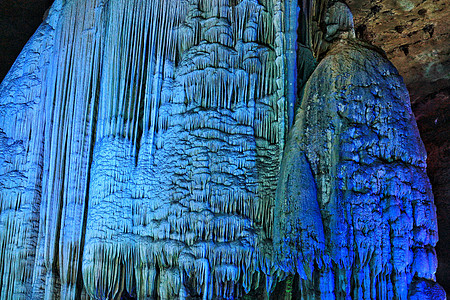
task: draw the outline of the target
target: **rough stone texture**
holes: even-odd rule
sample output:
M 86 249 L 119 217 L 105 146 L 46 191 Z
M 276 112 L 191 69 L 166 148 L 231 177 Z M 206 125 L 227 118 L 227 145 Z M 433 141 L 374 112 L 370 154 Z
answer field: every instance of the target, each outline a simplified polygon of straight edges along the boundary
M 272 1 L 122 1 L 56 1 L 50 16 L 29 43 L 0 88 L 2 169 L 1 182 L 2 298 L 86 298 L 107 299 L 127 297 L 172 299 L 178 297 L 239 298 L 252 289 L 258 297 L 271 291 L 275 282 L 294 272 L 302 278 L 286 282 L 286 288 L 300 283 L 303 298 L 321 293 L 323 299 L 352 293 L 355 299 L 398 296 L 405 299 L 412 277 L 434 279 L 436 224 L 429 186 L 424 175 L 424 154 L 396 70 L 377 54 L 354 46 L 359 54 L 346 55 L 345 48 L 335 48 L 347 64 L 332 61 L 330 73 L 321 66 L 306 88 L 306 101 L 315 101 L 314 91 L 329 96 L 328 108 L 316 107 L 306 119 L 313 133 L 304 138 L 331 139 L 313 131 L 329 125 L 329 115 L 346 118 L 340 93 L 328 94 L 331 82 L 342 86 L 336 90 L 354 92 L 356 107 L 362 98 L 372 101 L 365 110 L 355 109 L 354 124 L 373 128 L 372 149 L 365 149 L 365 131 L 343 126 L 346 132 L 331 144 L 310 142 L 311 149 L 299 148 L 306 156 L 289 145 L 280 181 L 277 176 L 288 123 L 292 121 L 295 93 L 295 41 L 296 3 Z M 341 204 L 320 178 L 331 179 L 326 169 L 341 168 L 343 181 L 338 190 L 354 192 L 357 196 L 345 194 Z M 362 65 L 375 72 L 366 82 L 350 87 L 344 77 L 362 79 L 352 72 Z M 410 290 L 411 296 L 434 290 L 433 284 L 421 280 Z M 281 254 L 272 261 L 272 227 Z M 275 206 L 275 216 L 283 216 L 272 226 L 276 181 L 279 201 Z M 390 103 L 402 107 L 391 117 Z M 356 214 L 342 214 L 341 209 L 355 208 Z M 339 156 L 322 150 L 343 149 Z M 353 260 L 355 275 L 347 273 Z M 387 101 L 379 107 L 378 97 Z M 357 288 L 350 292 L 352 282 Z
M 24 48 L 0 86 L 0 138 L 1 152 L 0 197 L 1 201 L 0 230 L 2 260 L 1 297 L 6 299 L 30 297 L 32 290 L 31 279 L 39 269 L 33 267 L 37 251 L 38 243 L 46 244 L 38 235 L 50 237 L 50 229 L 55 226 L 57 221 L 49 213 L 51 208 L 44 207 L 40 209 L 42 190 L 52 187 L 42 185 L 43 161 L 44 155 L 42 147 L 44 142 L 45 118 L 43 114 L 39 114 L 39 109 L 45 101 L 46 87 L 43 83 L 50 74 L 48 66 L 51 59 L 56 27 L 61 7 L 61 2 L 54 4 L 53 12 L 39 28 Z M 47 244 L 49 250 L 46 254 L 46 267 L 51 268 L 57 257 L 51 252 L 54 248 Z M 41 217 L 49 220 L 48 228 L 40 221 Z
M 292 222 L 301 228 L 294 243 L 288 229 L 283 231 L 289 234 L 278 239 L 274 235 L 274 242 L 282 244 L 279 252 L 286 265 L 286 270 L 299 269 L 302 298 L 343 299 L 350 297 L 357 299 L 407 299 L 408 293 L 427 297 L 427 289 L 411 284 L 414 276 L 419 282 L 434 279 L 437 262 L 434 247 L 437 241 L 436 213 L 431 188 L 425 169 L 425 150 L 421 141 L 410 106 L 407 90 L 396 70 L 382 55 L 366 45 L 356 41 L 344 40 L 333 44 L 331 50 L 319 64 L 306 84 L 302 102 L 288 140 L 282 167 L 279 186 L 282 193 L 277 194 L 276 211 L 281 210 L 287 217 L 275 219 L 287 228 L 292 227 L 289 217 L 296 216 L 300 220 Z M 307 162 L 311 167 L 317 190 L 309 184 Z M 299 176 L 285 165 L 302 166 Z M 282 176 L 287 169 L 297 185 Z M 299 213 L 294 203 L 310 213 Z M 441 294 L 441 299 L 445 299 L 445 293 L 437 286 Z M 321 211 L 309 202 L 315 200 Z M 317 222 L 323 222 L 323 231 L 317 226 Z
M 349 0 L 348 3 L 354 14 L 356 32 L 359 37 L 381 47 L 386 52 L 389 59 L 397 67 L 405 82 L 409 91 L 412 104 L 418 99 L 437 91 L 441 88 L 450 86 L 450 47 L 450 33 L 448 29 L 448 21 L 450 17 L 450 12 L 447 0 L 385 0 L 365 1 Z

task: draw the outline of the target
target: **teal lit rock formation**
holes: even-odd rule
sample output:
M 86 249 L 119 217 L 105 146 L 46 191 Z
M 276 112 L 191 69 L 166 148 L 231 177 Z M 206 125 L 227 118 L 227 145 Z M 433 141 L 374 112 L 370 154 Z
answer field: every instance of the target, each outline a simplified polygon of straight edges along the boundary
M 436 217 L 430 185 L 425 173 L 425 154 L 409 105 L 408 94 L 394 67 L 376 50 L 355 40 L 351 14 L 343 3 L 260 0 L 132 0 L 56 0 L 43 24 L 26 46 L 0 87 L 0 223 L 1 299 L 233 299 L 277 296 L 277 286 L 287 280 L 294 282 L 286 297 L 309 299 L 405 299 L 446 295 L 433 280 L 437 264 L 434 249 L 437 239 Z M 311 58 L 312 51 L 321 61 L 313 73 L 316 64 Z

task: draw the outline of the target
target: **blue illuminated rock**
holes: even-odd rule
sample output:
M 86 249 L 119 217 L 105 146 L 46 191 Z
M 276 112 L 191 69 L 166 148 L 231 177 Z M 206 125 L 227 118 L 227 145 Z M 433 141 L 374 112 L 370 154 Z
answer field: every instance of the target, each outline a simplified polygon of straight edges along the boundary
M 436 261 L 434 249 L 437 239 L 436 218 L 431 190 L 425 171 L 425 155 L 408 102 L 408 94 L 394 67 L 379 53 L 352 39 L 352 22 L 344 5 L 335 4 L 323 19 L 334 27 L 321 34 L 311 29 L 313 51 L 325 56 L 305 86 L 299 110 L 294 114 L 298 80 L 303 85 L 306 78 L 297 78 L 297 65 L 307 74 L 314 64 L 296 56 L 298 1 L 224 0 L 144 1 L 116 0 L 56 0 L 46 19 L 21 54 L 0 87 L 0 262 L 0 299 L 237 299 L 246 297 L 268 297 L 279 281 L 296 276 L 295 293 L 306 299 L 378 299 L 421 295 L 432 289 L 437 296 L 440 288 L 433 284 Z M 318 12 L 326 12 L 324 2 L 317 1 Z
M 357 299 L 406 299 L 413 277 L 433 280 L 437 265 L 436 255 L 434 248 L 438 239 L 435 207 L 429 181 L 426 175 L 425 164 L 426 155 L 410 108 L 408 95 L 401 78 L 394 67 L 379 53 L 358 41 L 342 40 L 334 45 L 309 79 L 288 141 L 284 166 L 294 162 L 296 157 L 306 156 L 302 160 L 309 163 L 317 187 L 317 193 L 311 193 L 309 187 L 298 190 L 287 188 L 287 192 L 298 193 L 297 203 L 305 202 L 302 197 L 309 195 L 308 201 L 316 201 L 321 213 L 311 217 L 313 203 L 308 203 L 308 213 L 300 213 L 298 224 L 311 223 L 318 229 L 317 222 L 322 222 L 325 238 L 313 233 L 321 231 L 310 226 L 302 227 L 310 236 L 304 237 L 299 231 L 297 239 L 308 245 L 305 250 L 314 249 L 320 250 L 310 256 L 311 266 L 305 265 L 305 258 L 299 257 L 300 265 L 295 264 L 299 274 L 308 269 L 301 288 L 307 293 L 318 294 L 314 290 L 319 284 L 321 297 L 327 299 L 353 297 Z M 306 178 L 311 172 L 303 166 L 302 172 Z M 282 251 L 293 254 L 298 250 L 294 248 Z M 288 200 L 281 205 L 281 209 L 287 210 Z M 290 206 L 287 221 L 295 210 Z M 280 185 L 287 182 L 280 176 Z M 289 176 L 295 176 L 296 171 L 291 171 Z M 309 182 L 301 178 L 298 182 Z M 282 229 L 281 236 L 287 233 Z M 319 261 L 313 266 L 314 259 Z

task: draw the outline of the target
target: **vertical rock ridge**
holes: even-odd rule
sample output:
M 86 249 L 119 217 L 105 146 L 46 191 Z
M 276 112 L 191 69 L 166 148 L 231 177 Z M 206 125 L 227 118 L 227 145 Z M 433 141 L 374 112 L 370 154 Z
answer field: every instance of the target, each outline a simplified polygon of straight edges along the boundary
M 307 227 L 311 221 L 316 227 L 309 231 L 319 237 L 321 232 L 317 226 L 323 222 L 323 239 L 300 236 L 306 229 L 295 231 L 299 236 L 293 235 L 298 244 L 289 243 L 289 235 L 284 239 L 275 239 L 275 249 L 285 264 L 285 271 L 293 272 L 291 268 L 298 265 L 288 255 L 299 257 L 303 264 L 316 257 L 317 253 L 309 253 L 306 259 L 301 255 L 308 249 L 320 250 L 325 246 L 323 258 L 330 256 L 330 261 L 312 266 L 312 277 L 303 275 L 303 270 L 297 271 L 302 280 L 301 299 L 309 297 L 324 299 L 344 298 L 365 299 L 408 299 L 408 294 L 414 293 L 413 280 L 433 280 L 437 265 L 434 250 L 437 240 L 436 213 L 430 186 L 425 169 L 425 151 L 419 136 L 404 84 L 395 68 L 380 54 L 361 43 L 343 40 L 336 43 L 314 72 L 306 85 L 302 103 L 298 111 L 293 129 L 285 151 L 285 160 L 304 177 L 292 183 L 280 175 L 278 200 L 283 201 L 276 209 L 287 216 L 280 223 L 280 234 L 289 232 L 290 218 L 298 217 L 296 224 Z M 307 194 L 321 208 L 310 208 L 316 214 L 295 213 L 290 194 L 295 194 L 297 206 Z M 304 168 L 295 168 L 295 164 L 302 164 L 302 158 L 295 159 L 295 154 L 301 157 L 303 152 L 312 170 L 311 176 Z M 297 192 L 301 184 L 305 184 L 301 192 Z M 314 190 L 314 180 L 317 185 L 317 196 Z M 293 176 L 297 172 L 291 171 L 288 176 Z M 329 86 L 322 82 L 333 82 Z

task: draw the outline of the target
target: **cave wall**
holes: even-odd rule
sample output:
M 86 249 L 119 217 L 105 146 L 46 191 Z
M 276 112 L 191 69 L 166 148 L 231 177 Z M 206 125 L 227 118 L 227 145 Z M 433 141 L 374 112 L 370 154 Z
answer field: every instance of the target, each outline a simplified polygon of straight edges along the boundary
M 11 1 L 0 1 L 0 47 L 1 51 L 0 60 L 0 81 L 2 81 L 4 77 L 28 40 L 42 22 L 44 18 L 45 12 L 53 2 L 52 0 L 41 0 L 31 1 L 27 0 Z
M 382 48 L 401 74 L 409 91 L 412 108 L 416 118 L 420 133 L 428 154 L 427 165 L 427 170 L 433 189 L 438 216 L 439 234 L 440 240 L 436 248 L 439 259 L 437 275 L 438 280 L 446 289 L 450 291 L 450 254 L 448 245 L 450 245 L 450 220 L 448 216 L 450 211 L 450 185 L 449 174 L 450 154 L 448 140 L 450 128 L 449 116 L 450 60 L 450 33 L 448 29 L 448 21 L 450 17 L 448 1 L 437 0 L 433 1 L 427 0 L 423 1 L 407 0 L 396 1 L 388 0 L 366 1 L 357 1 L 349 0 L 348 3 L 354 13 L 356 33 L 358 37 Z
M 450 90 L 446 87 L 436 92 L 419 99 L 412 105 L 417 119 L 418 126 L 428 154 L 427 163 L 427 172 L 433 187 L 433 191 L 438 214 L 439 240 L 436 249 L 438 256 L 439 264 L 436 276 L 438 281 L 448 290 L 450 289 L 450 250 L 448 246 L 450 243 L 450 218 L 449 214 L 450 210 L 449 200 L 450 196 L 449 172 L 450 168 L 450 147 L 448 139 L 450 135 Z
M 442 59 L 445 55 L 444 50 L 438 50 L 439 61 L 433 61 L 432 66 L 426 66 L 432 70 L 426 74 L 444 74 L 441 78 L 430 80 L 433 84 L 428 84 L 424 80 L 412 75 L 408 78 L 408 69 L 402 69 L 406 65 L 405 60 L 400 54 L 406 57 L 418 57 L 410 52 L 418 43 L 412 43 L 413 46 L 408 45 L 391 52 L 385 49 L 389 57 L 395 64 L 397 58 L 400 66 L 400 71 L 404 77 L 408 87 L 412 86 L 412 102 L 413 106 L 421 133 L 429 154 L 428 161 L 428 173 L 432 182 L 439 216 L 445 216 L 439 211 L 445 211 L 445 200 L 448 193 L 447 178 L 445 175 L 448 169 L 448 164 L 445 163 L 449 158 L 448 145 L 445 143 L 446 129 L 448 125 L 445 112 L 447 108 L 448 98 L 448 90 L 446 90 L 445 71 L 446 66 Z M 417 29 L 415 34 L 424 34 L 431 39 L 435 31 L 434 27 L 430 27 L 428 23 L 422 27 L 421 31 Z M 445 244 L 445 237 L 446 219 L 445 217 L 437 217 L 441 227 L 441 245 Z M 440 268 L 437 275 L 444 287 L 447 283 L 446 269 Z M 422 6 L 414 7 L 411 13 L 416 13 L 420 16 L 425 15 L 430 11 L 439 11 L 439 9 L 429 9 L 424 13 Z M 362 37 L 369 39 L 371 37 L 370 32 L 370 26 L 366 25 L 369 29 L 364 29 L 360 28 L 357 32 Z M 446 263 L 445 255 L 446 247 L 440 247 L 438 243 L 438 256 L 442 256 L 441 263 L 444 267 Z M 381 8 L 370 9 L 373 19 L 379 12 L 383 12 L 383 5 L 380 5 Z M 416 81 L 427 86 L 423 90 L 424 94 L 420 95 L 421 89 L 414 89 Z M 420 69 L 421 65 L 410 66 L 414 74 L 421 74 Z M 384 48 L 382 42 L 373 38 L 374 43 Z M 439 45 L 446 44 L 438 40 L 433 45 Z M 400 25 L 395 25 L 396 32 L 400 31 Z M 357 17 L 355 22 L 358 27 L 358 13 L 356 13 Z M 427 50 L 421 54 L 425 55 L 432 50 Z M 438 135 L 436 132 L 436 127 L 440 128 Z M 440 87 L 438 91 L 434 90 L 436 86 Z M 433 71 L 435 67 L 439 71 Z M 390 37 L 391 41 L 396 39 Z M 430 12 L 426 17 L 429 18 Z M 366 21 L 368 25 L 371 22 Z
M 272 210 L 278 172 L 291 106 L 285 90 L 287 64 L 295 67 L 295 40 L 286 41 L 284 37 L 292 32 L 295 19 L 284 13 L 286 3 L 275 1 L 129 1 L 55 1 L 45 20 L 24 49 L 1 85 L 1 101 L 2 191 L 1 235 L 2 243 L 2 298 L 76 298 L 115 299 L 127 293 L 141 299 L 153 298 L 172 299 L 176 297 L 237 298 L 262 285 L 268 294 L 278 278 L 271 257 L 270 237 L 273 220 Z

